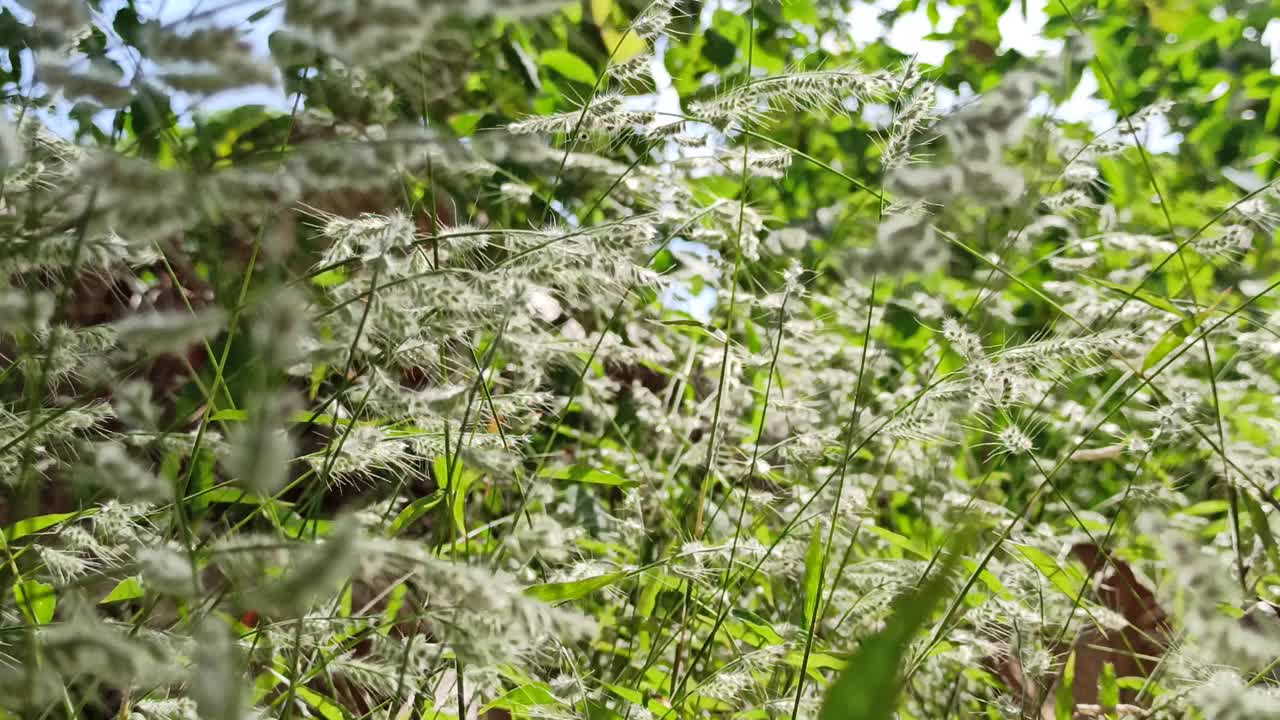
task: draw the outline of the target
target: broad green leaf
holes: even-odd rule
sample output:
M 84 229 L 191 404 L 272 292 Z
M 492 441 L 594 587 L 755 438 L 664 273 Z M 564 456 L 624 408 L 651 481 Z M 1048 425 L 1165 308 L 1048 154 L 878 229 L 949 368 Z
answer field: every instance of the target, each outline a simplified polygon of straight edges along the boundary
M 1068 658 L 1055 691 L 1054 714 L 1055 720 L 1073 720 L 1075 707 L 1074 696 L 1075 668 L 1076 656 L 1073 650 Z
M 586 465 L 572 465 L 545 469 L 540 476 L 548 479 L 563 480 L 582 483 L 620 487 L 634 487 L 639 483 L 622 477 L 605 470 L 593 468 Z
M 603 28 L 600 33 L 606 47 L 611 50 L 617 49 L 613 56 L 613 63 L 616 64 L 625 62 L 639 55 L 647 50 L 648 46 L 645 41 L 633 33 L 627 32 L 624 37 L 622 32 L 611 28 Z
M 555 71 L 566 78 L 587 85 L 595 85 L 597 79 L 594 71 L 588 63 L 573 53 L 562 49 L 553 49 L 542 52 L 539 58 L 540 64 Z
M 1177 514 L 1181 514 L 1204 517 L 1221 514 L 1227 512 L 1230 506 L 1228 500 L 1215 499 L 1198 502 L 1180 510 Z
M 347 716 L 342 707 L 329 698 L 301 685 L 296 685 L 294 691 L 300 698 L 327 720 L 346 720 Z
M 881 527 L 873 525 L 866 525 L 866 529 L 872 533 L 880 537 L 896 547 L 916 556 L 923 559 L 931 559 L 932 555 L 930 552 L 918 543 L 897 533 Z
M 512 709 L 542 705 L 553 705 L 560 702 L 546 687 L 538 685 L 527 685 L 515 688 L 489 703 L 480 710 L 483 716 L 486 710 L 497 708 Z
M 1142 368 L 1145 372 L 1159 363 L 1172 352 L 1182 345 L 1187 337 L 1187 333 L 1182 322 L 1173 325 L 1164 332 L 1149 352 L 1144 359 Z
M 25 580 L 17 583 L 13 586 L 13 593 L 17 606 L 26 620 L 34 625 L 41 625 L 49 623 L 52 619 L 56 606 L 56 595 L 52 586 L 35 580 Z
M 1099 704 L 1105 707 L 1113 707 L 1119 704 L 1119 689 L 1114 665 L 1110 662 L 1105 662 L 1099 679 L 1098 696 Z
M 982 569 L 978 574 L 979 581 L 994 595 L 1007 599 L 1013 598 L 997 577 L 988 570 Z M 967 572 L 972 573 L 978 570 L 979 565 L 976 561 L 969 559 L 964 559 L 961 564 Z
M 468 112 L 456 115 L 450 119 L 449 123 L 455 134 L 461 137 L 470 136 L 483 118 L 483 113 L 477 112 Z
M 1043 551 L 1035 547 L 1017 544 L 1011 545 L 1025 558 L 1055 587 L 1061 591 L 1070 599 L 1074 601 L 1079 594 L 1085 582 L 1085 578 L 1076 567 L 1069 565 L 1064 568 L 1053 558 Z
M 378 633 L 385 636 L 389 634 L 404 605 L 408 592 L 408 586 L 404 583 L 398 583 L 389 594 L 386 606 L 381 614 L 384 621 L 382 627 L 378 628 Z
M 1198 22 L 1204 22 L 1203 18 L 1199 17 L 1195 4 L 1190 0 L 1146 0 L 1150 14 L 1151 24 L 1163 32 L 1174 34 L 1183 32 L 1194 19 Z
M 394 537 L 398 535 L 428 512 L 432 508 L 444 501 L 444 497 L 441 493 L 437 492 L 415 500 L 404 508 L 400 512 L 391 524 L 390 535 Z
M 432 462 L 433 476 L 438 486 L 443 489 L 448 489 L 452 484 L 452 475 L 457 475 L 460 463 L 455 466 L 452 473 L 450 471 L 450 465 L 448 456 L 442 454 L 435 457 Z
M 810 670 L 842 670 L 848 667 L 848 662 L 827 653 L 812 652 L 809 656 L 807 665 Z M 784 655 L 783 662 L 789 666 L 797 668 L 804 664 L 804 652 L 796 651 Z
M 0 531 L 0 547 L 4 547 L 7 543 L 30 534 L 38 532 L 54 526 L 69 518 L 78 516 L 85 517 L 87 513 L 73 513 L 62 513 L 50 514 L 28 518 L 18 522 Z
M 614 4 L 612 0 L 590 0 L 591 19 L 598 25 L 603 25 L 609 20 L 610 14 Z
M 199 497 L 208 504 L 234 504 L 253 505 L 274 504 L 290 508 L 294 503 L 276 499 L 262 497 L 250 492 L 234 487 L 223 486 L 213 488 L 200 493 Z
M 145 593 L 144 589 L 138 577 L 129 577 L 120 581 L 108 595 L 98 602 L 101 604 L 105 604 L 127 600 L 142 597 Z
M 524 594 L 529 597 L 549 603 L 576 599 L 613 584 L 628 576 L 627 572 L 619 571 L 573 581 L 540 584 L 525 588 Z

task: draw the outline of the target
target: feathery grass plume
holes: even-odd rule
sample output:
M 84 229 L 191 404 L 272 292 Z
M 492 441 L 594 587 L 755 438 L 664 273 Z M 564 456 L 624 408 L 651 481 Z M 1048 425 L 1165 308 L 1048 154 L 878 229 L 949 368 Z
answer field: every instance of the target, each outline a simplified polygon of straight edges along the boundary
M 145 313 L 130 316 L 111 325 L 116 340 L 121 348 L 145 357 L 183 352 L 195 344 L 212 340 L 225 328 L 226 314 L 221 308 L 209 307 L 193 312 L 182 311 Z
M 296 179 L 304 189 L 316 192 L 348 191 L 369 190 L 384 186 L 395 177 L 394 169 L 382 163 L 375 142 L 367 138 L 343 138 L 330 140 L 314 140 L 297 146 L 290 156 L 286 168 L 286 174 Z
M 651 64 L 655 61 L 654 57 L 646 53 L 641 53 L 623 62 L 611 64 L 606 71 L 610 79 L 626 88 L 643 87 L 652 82 L 652 71 Z
M 1014 456 L 1031 454 L 1036 447 L 1033 438 L 1016 423 L 1011 421 L 996 433 L 994 440 L 994 453 L 998 455 L 1005 455 Z
M 718 125 L 749 120 L 755 123 L 765 123 L 773 112 L 784 110 L 803 112 L 814 110 L 834 112 L 851 109 L 850 103 L 863 103 L 882 98 L 895 87 L 893 74 L 882 71 L 866 73 L 850 67 L 834 70 L 796 71 L 777 76 L 756 79 L 728 90 L 709 100 L 695 102 L 690 105 L 691 114 L 710 123 Z
M 107 351 L 115 347 L 115 335 L 111 328 L 102 326 L 77 329 L 57 324 L 36 335 L 37 347 L 20 358 L 18 366 L 26 368 L 32 373 L 43 373 L 47 382 L 59 385 L 68 380 L 80 380 L 97 368 L 95 364 Z
M 1192 246 L 1201 254 L 1212 257 L 1226 256 L 1233 257 L 1247 252 L 1252 248 L 1255 232 L 1253 228 L 1245 224 L 1232 224 L 1221 227 L 1216 235 L 1198 238 Z
M 1004 363 L 1013 363 L 1029 369 L 1050 369 L 1058 365 L 1079 374 L 1097 363 L 1100 358 L 1121 349 L 1125 333 L 1114 331 L 1106 331 L 1076 336 L 1066 335 L 1053 335 L 996 351 L 993 358 Z
M 231 454 L 226 458 L 226 464 L 241 486 L 261 496 L 271 496 L 289 481 L 289 464 L 295 459 L 296 445 L 286 426 L 293 404 L 287 396 L 264 391 L 256 394 L 246 409 L 248 414 L 247 420 L 234 426 L 228 439 Z
M 301 359 L 300 348 L 308 335 L 307 300 L 302 294 L 290 288 L 275 288 L 257 301 L 252 317 L 249 321 L 249 337 L 255 348 L 261 354 L 263 365 L 273 369 L 284 369 Z
M 792 163 L 792 153 L 785 149 L 774 149 L 746 152 L 732 148 L 727 148 L 711 156 L 687 158 L 680 163 L 691 170 L 713 168 L 726 172 L 741 172 L 744 156 L 748 170 L 752 176 L 773 179 L 779 179 L 785 176 L 787 170 Z
M 3 177 L 25 165 L 26 159 L 26 150 L 17 130 L 4 112 L 0 112 L 0 177 Z
M 147 698 L 137 701 L 131 708 L 129 720 L 201 720 L 196 704 L 191 698 L 177 698 L 159 699 Z
M 147 520 L 147 514 L 155 509 L 152 505 L 141 503 L 122 503 L 114 498 L 98 506 L 97 511 L 90 519 L 93 535 L 103 543 L 114 546 L 129 547 L 146 544 L 156 539 L 155 535 Z
M 1223 554 L 1221 550 L 1192 541 L 1185 532 L 1171 527 L 1169 521 L 1147 512 L 1138 520 L 1156 536 L 1168 555 L 1169 566 L 1179 581 L 1172 590 L 1177 593 L 1186 637 L 1178 651 L 1199 662 L 1257 672 L 1267 668 L 1280 653 L 1280 624 L 1273 618 L 1254 618 L 1252 622 L 1243 622 L 1224 613 L 1222 607 L 1239 607 L 1243 599 L 1235 579 L 1227 572 L 1222 572 Z
M 40 545 L 35 548 L 36 554 L 43 566 L 43 570 L 57 586 L 69 585 L 80 579 L 97 572 L 102 568 L 102 564 L 91 556 L 75 551 Z
M 80 30 L 89 23 L 89 8 L 83 0 L 19 0 L 18 5 L 24 7 L 35 16 L 37 27 L 70 34 Z
M 653 42 L 666 31 L 673 20 L 677 17 L 679 0 L 650 0 L 633 20 L 629 27 L 630 32 L 649 42 Z
M 285 4 L 285 20 L 297 40 L 318 49 L 370 65 L 386 64 L 419 51 L 449 16 L 482 17 L 491 15 L 519 17 L 534 16 L 555 11 L 563 4 L 555 0 L 480 0 L 468 3 L 457 3 L 446 0 L 380 0 L 358 4 L 341 0 L 314 2 L 303 0 L 288 0 Z
M 1085 189 L 1097 186 L 1102 182 L 1100 172 L 1094 164 L 1076 158 L 1070 162 L 1062 172 L 1063 182 L 1071 186 Z
M 1017 142 L 1022 136 L 1029 122 L 1028 107 L 1038 84 L 1051 80 L 1053 75 L 1037 70 L 1013 72 L 1002 78 L 1000 84 L 977 101 L 944 118 L 938 129 L 947 140 L 957 162 L 1001 163 L 1003 149 Z
M 302 194 L 302 186 L 298 179 L 284 169 L 267 170 L 251 167 L 221 169 L 201 174 L 194 179 L 195 188 L 193 200 L 205 217 L 215 220 L 223 220 L 239 218 L 280 208 L 295 202 Z M 264 244 L 264 249 L 274 253 L 270 245 Z
M 93 201 L 93 210 L 106 231 L 140 242 L 162 241 L 191 227 L 200 219 L 199 205 L 188 200 L 192 177 L 185 171 L 162 167 L 150 161 L 102 151 L 84 157 L 76 171 L 83 194 L 76 196 L 78 212 L 88 211 L 89 189 L 98 192 Z
M 38 334 L 45 330 L 54 313 L 54 297 L 47 292 L 8 288 L 0 292 L 0 332 L 16 335 L 25 334 Z
M 187 692 L 196 705 L 201 720 L 246 720 L 248 708 L 243 660 L 235 639 L 228 628 L 211 615 L 200 621 L 193 636 L 191 663 Z
M 128 633 L 128 627 L 105 622 L 96 617 L 85 600 L 71 611 L 69 620 L 41 628 L 38 637 L 44 655 L 48 660 L 50 669 L 61 675 L 65 682 L 78 678 L 90 678 L 112 688 L 124 689 L 143 684 L 152 685 L 163 684 L 175 679 L 174 662 L 165 648 L 146 635 Z
M 25 438 L 30 438 L 35 452 L 33 469 L 41 473 L 61 468 L 77 442 L 91 436 L 101 436 L 105 433 L 101 425 L 111 417 L 110 409 L 105 403 L 77 405 L 64 409 L 41 409 L 34 412 L 14 412 L 0 405 L 0 445 L 16 446 Z M 8 453 L 0 456 L 0 483 L 13 483 L 19 480 L 20 453 Z
M 107 489 L 124 502 L 164 502 L 173 499 L 173 490 L 167 483 L 128 455 L 123 446 L 115 442 L 102 442 L 92 445 L 84 454 L 88 458 L 76 469 L 76 476 L 84 483 Z
M 915 201 L 900 205 L 891 206 L 877 227 L 876 244 L 871 254 L 872 265 L 884 268 L 895 267 L 901 269 L 928 272 L 938 269 L 948 258 L 948 250 L 944 243 L 940 240 L 927 203 L 923 201 Z
M 159 546 L 142 548 L 136 552 L 135 557 L 142 582 L 147 589 L 168 596 L 182 598 L 190 598 L 199 596 L 203 590 L 199 577 L 192 572 L 191 560 L 180 548 Z
M 19 252 L 0 259 L 0 269 L 12 273 L 25 273 L 58 269 L 70 267 L 78 259 L 79 268 L 86 273 L 99 273 L 116 265 L 134 267 L 151 264 L 161 259 L 152 244 L 134 240 L 127 240 L 114 232 L 106 231 L 80 239 L 76 233 L 55 232 L 26 243 Z
M 881 154 L 881 166 L 887 175 L 914 161 L 912 147 L 922 129 L 933 124 L 938 119 L 935 110 L 936 92 L 933 85 L 927 84 L 922 88 L 915 90 L 900 107 L 894 116 L 888 137 L 883 143 Z
M 1272 234 L 1280 225 L 1280 212 L 1273 207 L 1273 202 L 1263 194 L 1248 199 L 1236 205 L 1233 212 L 1245 221 L 1254 225 L 1263 234 Z
M 325 267 L 357 259 L 367 263 L 372 262 L 398 251 L 408 250 L 417 239 L 413 223 L 402 213 L 396 212 L 389 215 L 380 215 L 365 213 L 356 218 L 345 218 L 326 214 L 320 215 L 324 223 L 320 230 L 321 234 L 329 243 L 316 267 Z
M 354 518 L 346 517 L 333 522 L 331 532 L 319 543 L 298 545 L 290 548 L 287 565 L 282 576 L 262 586 L 248 589 L 252 606 L 274 615 L 297 618 L 306 613 L 316 603 L 326 600 L 351 578 L 362 562 L 359 524 Z
M 409 446 L 403 438 L 389 436 L 380 428 L 367 425 L 358 425 L 347 432 L 337 432 L 323 451 L 306 456 L 306 462 L 334 486 L 350 483 L 370 482 L 378 477 L 377 471 L 390 470 L 401 475 L 411 472 L 413 459 L 409 452 Z
M 982 365 L 988 362 L 987 354 L 980 338 L 963 326 L 953 318 L 947 318 L 943 325 L 943 333 L 955 351 L 961 355 L 969 363 L 975 365 Z
M 138 380 L 127 380 L 113 387 L 110 402 L 112 408 L 121 422 L 137 430 L 156 431 L 160 426 L 162 411 L 154 396 L 154 387 L 149 383 Z
M 276 85 L 275 68 L 254 56 L 252 46 L 244 40 L 237 29 L 213 27 L 199 29 L 183 35 L 170 26 L 149 23 L 144 26 L 140 41 L 142 49 L 150 59 L 160 64 L 159 79 L 176 90 L 198 94 L 210 94 L 236 88 L 254 85 Z
M 1218 720 L 1280 720 L 1280 694 L 1271 686 L 1248 685 L 1237 673 L 1228 670 L 1218 670 L 1191 691 L 1190 698 L 1193 705 L 1207 718 Z
M 365 574 L 387 571 L 413 573 L 413 584 L 430 592 L 433 602 L 428 611 L 438 631 L 452 651 L 468 665 L 484 666 L 546 651 L 549 641 L 569 643 L 596 637 L 598 630 L 593 619 L 573 609 L 556 607 L 527 596 L 520 585 L 508 574 L 444 560 L 433 555 L 419 544 L 367 537 L 360 544 L 360 554 L 366 566 Z
M 83 59 L 74 59 L 61 52 L 42 49 L 36 52 L 36 76 L 40 82 L 60 92 L 69 99 L 74 98 L 90 100 L 105 108 L 121 108 L 128 105 L 134 98 L 133 90 L 125 84 L 122 72 L 108 65 Z
M 506 125 L 506 131 L 515 135 L 541 134 L 546 135 L 567 135 L 576 131 L 575 141 L 579 143 L 601 142 L 607 146 L 629 137 L 645 135 L 656 117 L 651 111 L 627 110 L 624 106 L 625 97 L 615 93 L 605 93 L 596 97 L 582 110 L 530 117 Z

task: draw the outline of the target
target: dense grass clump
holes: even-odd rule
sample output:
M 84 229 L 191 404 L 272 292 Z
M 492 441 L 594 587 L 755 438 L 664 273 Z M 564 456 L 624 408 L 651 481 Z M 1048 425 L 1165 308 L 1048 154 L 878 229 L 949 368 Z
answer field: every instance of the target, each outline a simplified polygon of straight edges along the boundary
M 0 117 L 0 718 L 604 718 L 920 718 L 1280 718 L 1280 544 L 1280 405 L 1276 154 L 1280 93 L 1257 42 L 1265 2 L 1222 8 L 1103 2 L 1047 9 L 1043 54 L 1001 50 L 989 9 L 963 13 L 941 64 L 846 39 L 855 8 L 839 2 L 260 2 L 155 15 L 145 7 L 66 0 L 4 9 L 4 108 Z M 1096 78 L 1116 122 L 1073 122 L 1053 106 L 1079 93 Z M 1161 52 L 1185 40 L 1212 93 Z M 279 111 L 241 100 L 266 86 L 290 101 Z M 1230 74 L 1244 69 L 1249 90 L 1236 95 Z

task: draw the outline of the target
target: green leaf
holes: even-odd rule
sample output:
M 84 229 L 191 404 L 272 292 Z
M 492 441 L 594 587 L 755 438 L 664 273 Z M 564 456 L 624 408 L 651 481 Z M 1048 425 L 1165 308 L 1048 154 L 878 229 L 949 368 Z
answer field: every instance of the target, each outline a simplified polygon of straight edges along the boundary
M 1142 367 L 1144 371 L 1149 370 L 1160 362 L 1183 343 L 1188 335 L 1182 322 L 1175 324 L 1163 333 L 1144 359 Z
M 98 602 L 101 604 L 105 604 L 127 600 L 142 597 L 145 593 L 144 589 L 138 577 L 129 577 L 120 581 L 108 595 Z
M 954 548 L 946 562 L 922 585 L 894 601 L 895 610 L 881 630 L 866 638 L 849 659 L 847 666 L 830 688 L 818 720 L 889 720 L 894 717 L 902 682 L 902 665 L 912 641 L 928 621 L 935 609 L 944 597 L 959 556 L 958 548 Z
M 598 25 L 602 25 L 609 19 L 613 4 L 612 0 L 590 0 L 589 3 L 591 19 Z
M 555 71 L 566 78 L 587 85 L 595 85 L 597 79 L 594 71 L 589 64 L 573 53 L 562 49 L 553 49 L 542 52 L 539 59 L 540 64 Z
M 1197 502 L 1175 513 L 1201 517 L 1206 517 L 1226 513 L 1229 509 L 1229 502 L 1225 500 L 1216 499 Z
M 404 508 L 393 521 L 390 530 L 391 536 L 399 535 L 407 527 L 418 520 L 431 509 L 443 501 L 444 496 L 438 492 L 418 498 Z
M 49 623 L 52 619 L 56 606 L 56 595 L 52 586 L 35 580 L 26 580 L 16 583 L 13 587 L 13 593 L 17 606 L 26 620 L 34 625 L 41 625 Z
M 477 112 L 468 112 L 458 114 L 448 121 L 455 134 L 461 137 L 469 136 L 474 133 L 476 127 L 483 118 L 483 113 Z
M 553 705 L 560 702 L 546 687 L 532 684 L 515 688 L 484 706 L 480 711 L 482 715 L 488 710 L 496 708 L 511 709 L 542 705 Z
M 1076 655 L 1072 651 L 1063 669 L 1060 681 L 1056 689 L 1054 711 L 1055 720 L 1073 720 L 1075 706 L 1073 688 L 1074 688 Z
M 545 469 L 541 474 L 543 478 L 591 484 L 619 487 L 635 487 L 638 483 L 607 471 L 580 464 L 578 465 L 557 467 Z
M 408 593 L 408 586 L 404 583 L 398 583 L 392 590 L 388 597 L 386 608 L 382 611 L 383 625 L 377 631 L 380 635 L 388 636 L 395 623 L 404 604 Z
M 207 504 L 234 504 L 253 505 L 274 504 L 290 508 L 294 503 L 271 498 L 265 498 L 239 488 L 223 486 L 214 488 L 200 493 L 200 498 Z
M 606 47 L 611 49 L 616 48 L 612 59 L 615 64 L 625 62 L 639 55 L 648 49 L 647 43 L 635 34 L 630 32 L 624 33 L 611 28 L 603 28 L 600 33 Z
M 1056 560 L 1038 548 L 1026 545 L 1012 544 L 1015 549 L 1025 558 L 1055 587 L 1061 591 L 1072 601 L 1078 596 L 1085 582 L 1085 578 L 1076 567 L 1070 565 L 1065 568 L 1058 564 Z
M 713 29 L 708 29 L 704 35 L 704 40 L 701 52 L 706 59 L 718 67 L 723 68 L 731 64 L 735 58 L 738 48 L 727 38 Z
M 72 513 L 62 513 L 50 514 L 28 518 L 12 525 L 0 532 L 0 547 L 5 547 L 7 543 L 30 534 L 35 533 L 56 525 L 69 518 L 78 516 L 85 517 L 88 513 Z
M 1152 307 L 1163 311 L 1180 318 L 1186 318 L 1187 314 L 1166 298 L 1144 288 L 1133 289 L 1120 284 L 1097 278 L 1089 278 L 1090 281 L 1116 291 L 1125 296 L 1131 295 L 1136 299 Z
M 304 686 L 298 685 L 294 689 L 295 693 L 322 716 L 326 720 L 346 720 L 347 716 L 341 707 L 332 700 Z
M 806 627 L 812 627 L 814 615 L 820 602 L 822 574 L 825 563 L 825 553 L 820 523 L 815 522 L 805 558 L 805 597 L 804 614 Z
M 1111 662 L 1104 663 L 1099 681 L 1099 692 L 1098 696 L 1099 702 L 1103 707 L 1113 707 L 1119 704 L 1119 687 L 1117 683 L 1115 668 Z
M 880 537 L 896 547 L 923 559 L 929 559 L 933 556 L 930 552 L 918 543 L 897 533 L 884 528 L 872 525 L 867 525 L 866 529 L 872 533 Z
M 622 580 L 629 574 L 623 571 L 620 571 L 573 581 L 540 584 L 525 588 L 524 595 L 545 602 L 551 603 L 577 599 Z

